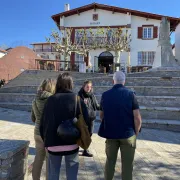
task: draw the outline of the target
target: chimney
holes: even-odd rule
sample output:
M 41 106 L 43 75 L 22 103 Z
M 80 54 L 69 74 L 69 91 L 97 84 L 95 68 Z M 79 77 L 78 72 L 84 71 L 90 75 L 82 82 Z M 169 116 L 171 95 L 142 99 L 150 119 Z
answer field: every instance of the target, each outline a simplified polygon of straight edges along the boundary
M 70 9 L 70 4 L 65 4 L 65 11 L 69 11 Z

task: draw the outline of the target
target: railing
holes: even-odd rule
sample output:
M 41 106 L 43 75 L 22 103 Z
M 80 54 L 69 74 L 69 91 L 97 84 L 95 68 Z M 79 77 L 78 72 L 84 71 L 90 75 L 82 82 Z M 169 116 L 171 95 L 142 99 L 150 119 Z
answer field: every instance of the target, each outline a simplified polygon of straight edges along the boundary
M 115 44 L 119 42 L 121 37 L 120 38 L 114 37 L 87 37 L 85 41 L 81 39 L 83 38 L 80 37 L 76 37 L 75 40 L 76 43 L 80 45 L 82 45 L 83 42 L 88 45 L 95 45 L 95 44 L 99 45 L 103 44 L 101 45 L 105 44 L 104 45 L 108 43 Z
M 56 60 L 40 59 L 35 59 L 35 66 L 37 70 L 46 70 L 61 71 L 77 71 L 77 72 L 79 71 L 79 67 L 81 63 L 85 63 L 80 61 L 75 61 L 73 65 L 71 61 L 68 61 Z
M 53 48 L 51 49 L 34 49 L 35 52 L 55 52 L 57 51 Z

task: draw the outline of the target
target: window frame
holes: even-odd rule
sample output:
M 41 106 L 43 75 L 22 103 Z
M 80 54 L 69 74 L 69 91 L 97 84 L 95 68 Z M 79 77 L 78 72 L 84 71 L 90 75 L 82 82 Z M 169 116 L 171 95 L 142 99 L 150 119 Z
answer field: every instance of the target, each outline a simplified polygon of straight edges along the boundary
M 142 29 L 142 39 L 146 40 L 153 39 L 155 38 L 153 38 L 154 34 L 153 36 L 154 32 L 154 27 L 152 26 L 143 26 Z M 149 29 L 151 29 L 151 30 L 150 33 L 151 31 L 151 35 L 149 38 Z M 145 30 L 146 32 L 146 38 L 145 35 Z
M 138 51 L 138 59 L 137 63 L 138 61 L 138 66 L 152 66 L 155 58 L 155 51 Z

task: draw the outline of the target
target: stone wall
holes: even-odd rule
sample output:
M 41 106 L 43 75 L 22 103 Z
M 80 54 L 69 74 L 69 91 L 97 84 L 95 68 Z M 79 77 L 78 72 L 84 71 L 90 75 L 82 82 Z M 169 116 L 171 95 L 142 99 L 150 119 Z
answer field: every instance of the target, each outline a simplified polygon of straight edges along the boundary
M 27 169 L 28 159 L 29 143 L 28 141 L 14 140 L 1 139 L 0 142 L 0 180 L 27 180 L 27 176 L 28 168 Z

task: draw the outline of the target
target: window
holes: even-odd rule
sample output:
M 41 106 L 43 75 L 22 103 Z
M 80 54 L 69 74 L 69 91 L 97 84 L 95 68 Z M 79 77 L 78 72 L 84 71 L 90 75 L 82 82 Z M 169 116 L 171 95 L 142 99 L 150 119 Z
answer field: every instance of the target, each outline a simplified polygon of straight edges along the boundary
M 143 27 L 143 39 L 152 39 L 153 37 L 153 27 Z
M 83 62 L 84 60 L 84 56 L 76 53 L 76 61 Z
M 146 52 L 142 51 L 143 52 L 138 52 L 138 65 L 151 65 L 149 66 L 153 65 L 155 54 L 155 52 L 153 51 Z

